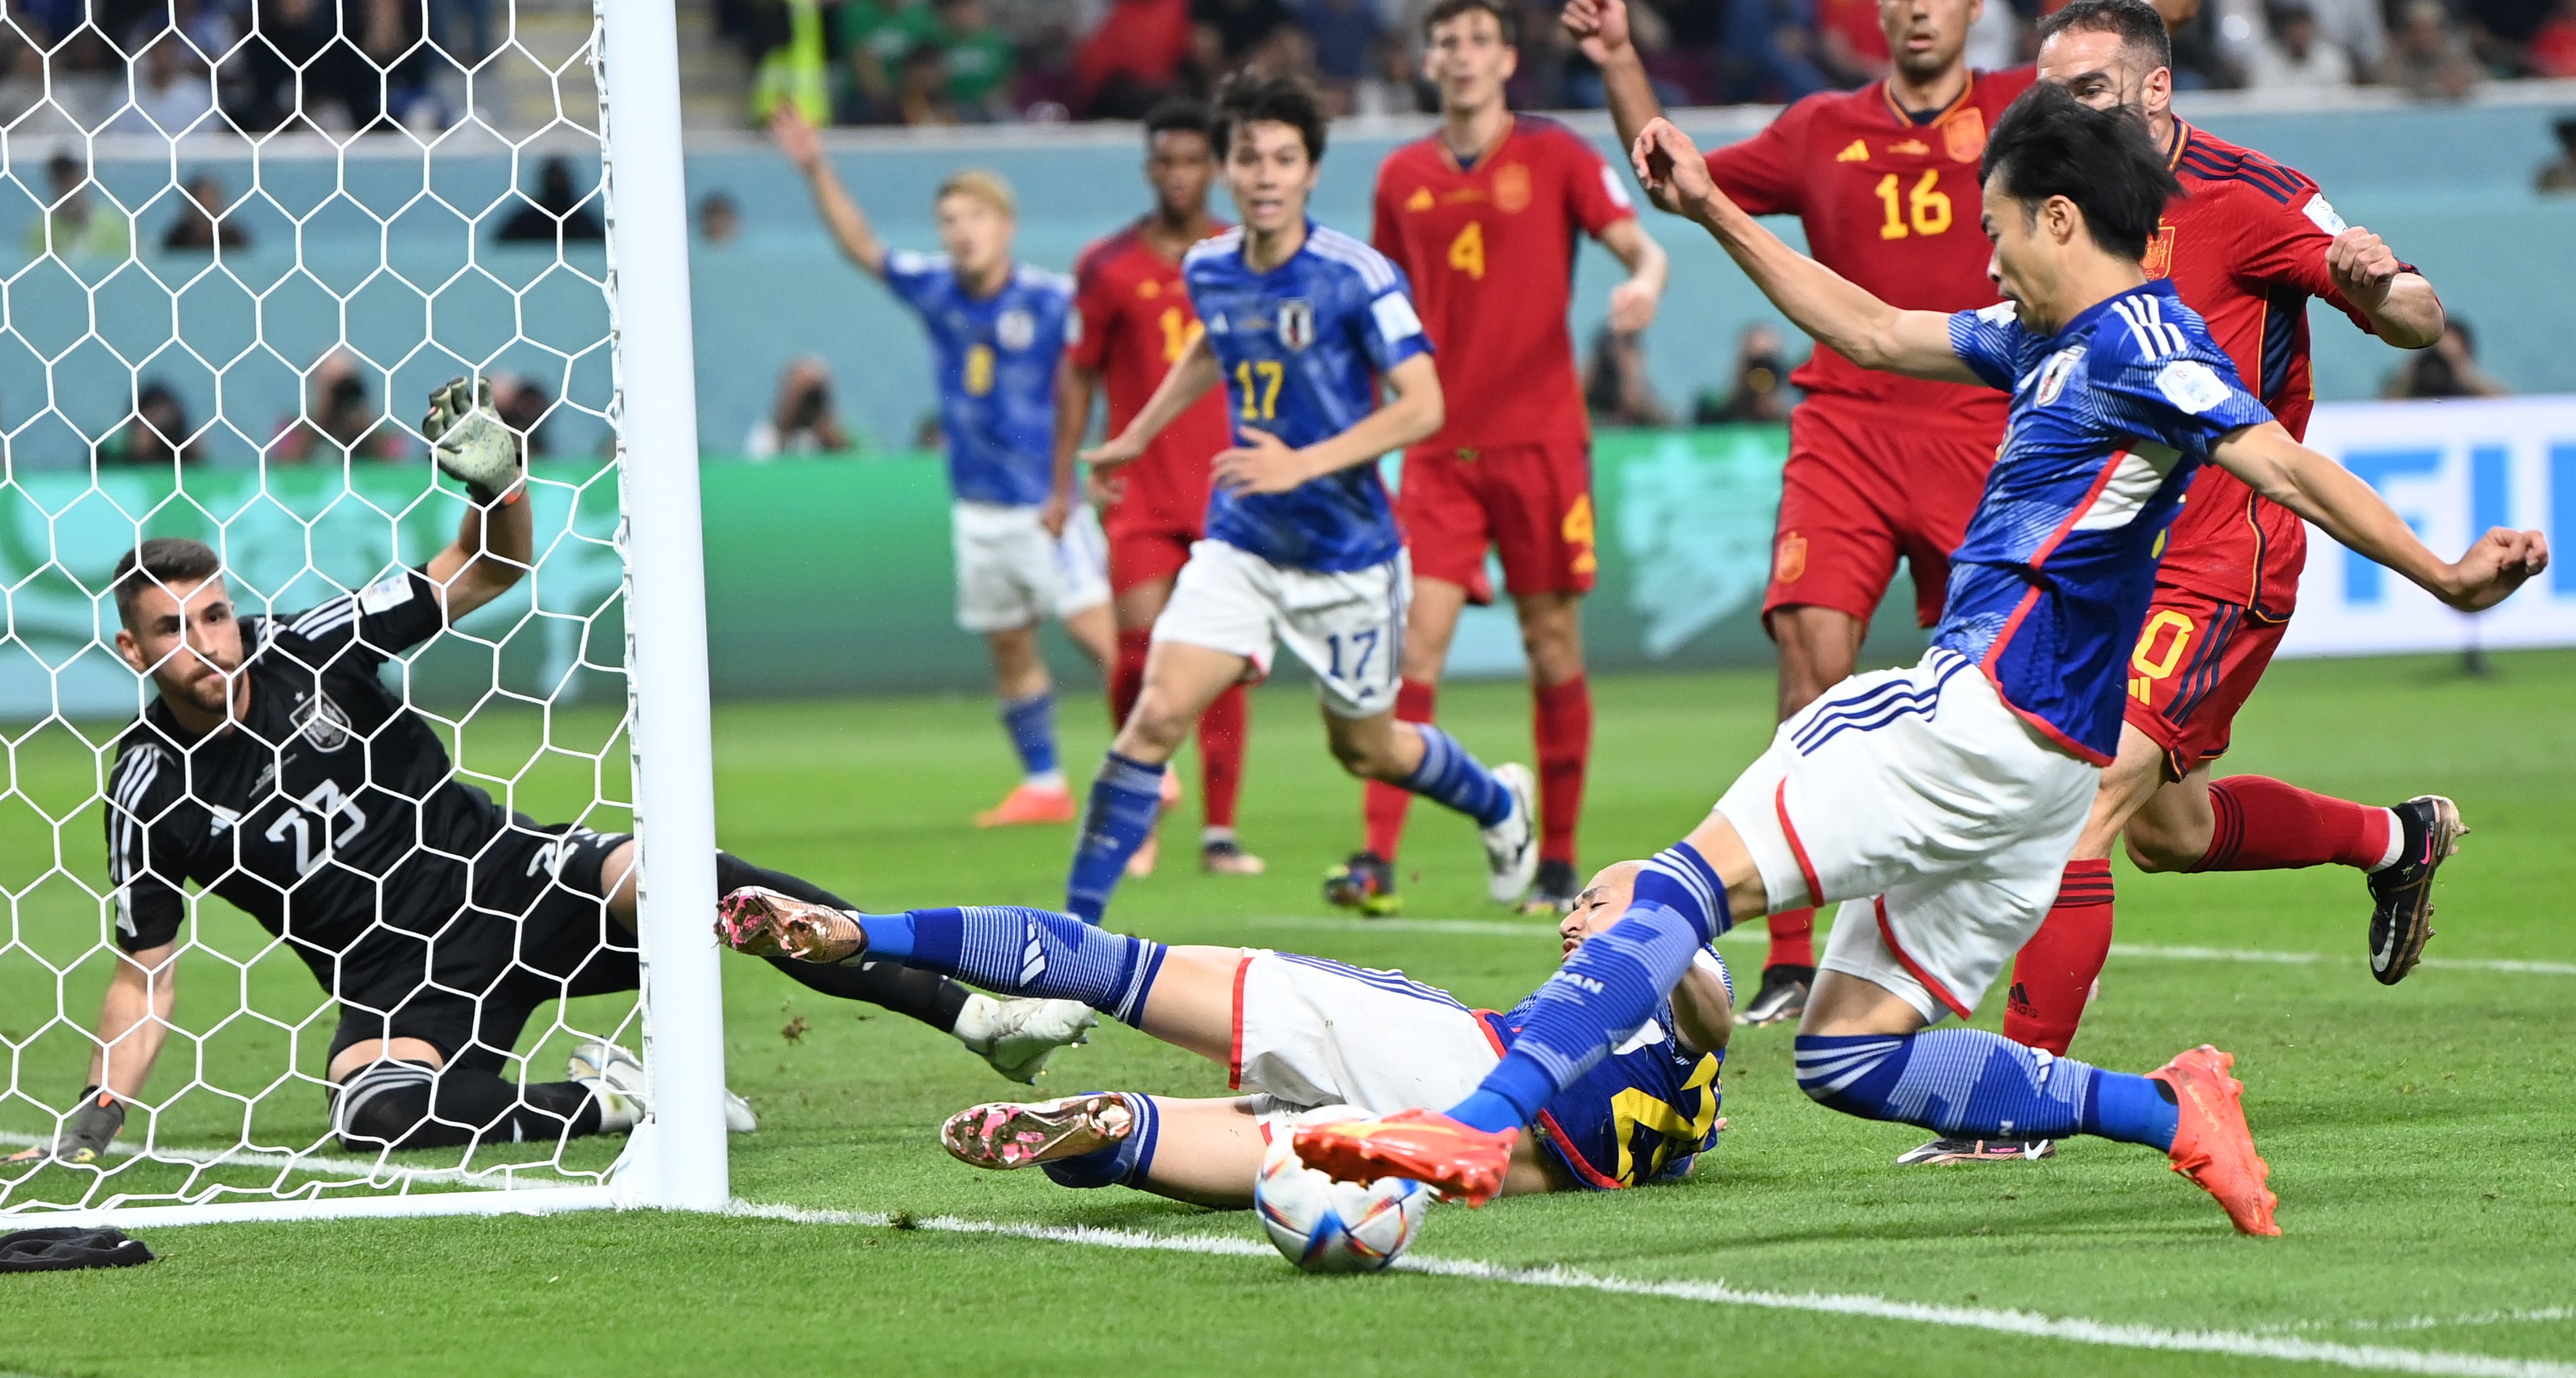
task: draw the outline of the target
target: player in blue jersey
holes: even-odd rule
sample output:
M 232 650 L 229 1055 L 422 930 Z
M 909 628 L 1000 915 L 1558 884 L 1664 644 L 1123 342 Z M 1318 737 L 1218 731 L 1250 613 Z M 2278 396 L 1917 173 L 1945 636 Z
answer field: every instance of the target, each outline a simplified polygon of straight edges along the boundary
M 1002 1171 L 1036 1165 L 1066 1187 L 1124 1185 L 1204 1205 L 1247 1206 L 1268 1139 L 1301 1125 L 1465 1095 L 1495 1066 L 1529 1011 L 1472 1011 L 1446 992 L 1402 976 L 1298 954 L 1229 947 L 1170 946 L 1106 932 L 1068 915 L 1010 907 L 918 910 L 900 915 L 862 915 L 749 887 L 724 899 L 717 933 L 727 945 L 774 960 L 903 962 L 910 970 L 945 973 L 995 991 L 1082 1001 L 1162 1041 L 1226 1067 L 1234 1097 L 1188 1098 L 1101 1091 L 1038 1102 L 979 1105 L 949 1118 L 941 1141 L 961 1162 Z M 1625 1187 L 1680 1176 L 1718 1139 L 1722 1062 L 1732 1023 L 1730 986 L 1722 960 L 1701 951 L 1669 994 L 1619 1040 L 1616 1050 L 1540 1107 L 1512 1152 L 1504 1193 Z M 1625 861 L 1598 874 L 1557 926 L 1562 953 L 1571 956 L 1627 909 L 1640 863 Z
M 1055 390 L 1059 359 L 1080 327 L 1070 278 L 1013 262 L 1014 200 L 1007 183 L 992 173 L 969 169 L 944 179 L 934 198 L 943 255 L 890 250 L 836 176 L 815 132 L 788 104 L 772 118 L 780 148 L 804 174 L 823 218 L 844 253 L 920 316 L 931 341 L 952 495 L 958 625 L 988 640 L 1002 719 L 1023 768 L 1023 779 L 999 805 L 978 815 L 978 826 L 1070 822 L 1076 807 L 1056 754 L 1054 688 L 1039 649 L 1038 624 L 1053 616 L 1107 674 L 1115 654 L 1104 536 L 1090 507 L 1075 501 L 1072 466 L 1054 461 Z
M 1325 121 L 1315 94 L 1294 80 L 1242 75 L 1221 92 L 1211 128 L 1241 224 L 1188 250 L 1182 276 L 1203 329 L 1124 431 L 1083 456 L 1097 468 L 1135 461 L 1155 435 L 1215 386 L 1225 386 L 1237 445 L 1212 457 L 1215 481 L 1205 526 L 1155 627 L 1143 688 L 1094 785 L 1067 887 L 1067 909 L 1097 923 L 1115 883 L 1153 824 L 1167 762 L 1204 709 L 1232 684 L 1267 672 L 1279 641 L 1318 676 L 1332 754 L 1354 775 L 1400 786 L 1476 819 L 1488 854 L 1490 895 L 1516 903 L 1537 871 L 1532 776 L 1518 764 L 1488 770 L 1436 726 L 1396 722 L 1394 711 L 1411 575 L 1377 459 L 1436 432 L 1444 419 L 1440 384 L 1402 272 L 1369 245 L 1306 219 L 1322 153 Z
M 1788 248 L 1723 196 L 1685 136 L 1660 119 L 1640 134 L 1633 157 L 1657 203 L 1701 222 L 1793 322 L 1863 366 L 2009 391 L 2012 420 L 1951 573 L 1944 619 L 1918 666 L 1851 677 L 1781 725 L 1773 744 L 1688 838 L 1647 863 L 1625 917 L 1583 947 L 1529 1003 L 1521 1038 L 1477 1092 L 1449 1108 L 1300 1131 L 1300 1156 L 1340 1177 L 1412 1176 L 1475 1198 L 1495 1191 L 1527 1113 L 1597 1062 L 1720 932 L 1772 909 L 1845 900 L 1796 1041 L 1797 1077 L 1810 1097 L 1844 1112 L 1975 1137 L 2094 1135 L 2161 1148 L 2249 1234 L 2279 1233 L 2228 1055 L 2203 1045 L 2144 1077 L 2107 1071 L 1967 1028 L 1925 1031 L 1947 1013 L 1965 1017 L 2043 917 L 2121 732 L 2125 666 L 2152 588 L 2162 535 L 2198 465 L 2209 461 L 2462 610 L 2492 606 L 2548 562 L 2540 534 L 2490 531 L 2455 565 L 2436 558 L 2368 486 L 2291 438 L 2246 391 L 2198 317 L 2139 263 L 2176 181 L 2134 114 L 2085 108 L 2061 87 L 2042 83 L 2006 111 L 1983 156 L 1983 219 L 2004 304 L 1958 315 L 1899 311 Z

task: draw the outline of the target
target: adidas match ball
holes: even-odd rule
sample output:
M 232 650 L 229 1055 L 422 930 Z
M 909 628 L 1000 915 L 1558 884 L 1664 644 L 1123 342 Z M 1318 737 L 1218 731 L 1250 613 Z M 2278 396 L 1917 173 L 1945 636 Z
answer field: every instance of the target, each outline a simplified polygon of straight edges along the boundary
M 1294 1152 L 1292 1133 L 1280 1132 L 1271 1143 L 1255 1186 L 1255 1209 L 1274 1247 L 1302 1270 L 1320 1273 L 1374 1272 L 1386 1268 L 1407 1249 L 1418 1233 L 1433 1192 L 1424 1184 L 1390 1176 L 1364 1186 L 1335 1181 L 1322 1172 L 1306 1167 Z

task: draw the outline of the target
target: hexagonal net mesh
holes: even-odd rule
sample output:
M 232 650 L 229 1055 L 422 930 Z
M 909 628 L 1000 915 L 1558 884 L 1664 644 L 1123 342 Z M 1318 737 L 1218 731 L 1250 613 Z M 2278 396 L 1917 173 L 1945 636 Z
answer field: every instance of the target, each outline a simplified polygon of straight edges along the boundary
M 603 1182 L 620 1153 L 627 1100 L 572 1078 L 640 1041 L 632 904 L 607 901 L 632 853 L 622 538 L 597 21 L 587 6 L 457 0 L 63 0 L 7 9 L 0 41 L 0 589 L 0 732 L 9 753 L 0 806 L 0 1155 L 0 1217 L 166 1203 L 339 1199 Z M 524 497 L 487 517 L 431 461 L 419 420 L 433 385 L 458 375 L 483 377 L 530 459 Z M 121 604 L 110 584 L 137 552 L 150 556 Z

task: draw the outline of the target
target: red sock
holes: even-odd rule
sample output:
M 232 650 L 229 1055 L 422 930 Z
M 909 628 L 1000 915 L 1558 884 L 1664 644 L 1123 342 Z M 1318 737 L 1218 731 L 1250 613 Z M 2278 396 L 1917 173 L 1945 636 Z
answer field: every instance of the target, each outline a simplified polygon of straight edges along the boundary
M 2062 1056 L 2067 1053 L 2095 982 L 2106 961 L 2113 929 L 2114 887 L 2108 859 L 2074 860 L 2067 864 L 2055 902 L 2037 931 L 2016 957 L 2003 1026 L 2006 1038 Z
M 1544 861 L 1561 861 L 1570 865 L 1575 859 L 1575 835 L 1586 775 L 1593 718 L 1587 680 L 1580 675 L 1557 685 L 1534 686 L 1533 726 L 1538 772 L 1538 812 L 1541 829 L 1540 857 Z
M 2211 783 L 2209 793 L 2216 822 L 2209 850 L 2192 869 L 2196 871 L 2238 871 L 2300 868 L 2332 863 L 2368 870 L 2381 866 L 2393 843 L 2391 811 L 2315 794 L 2274 779 L 2242 775 Z
M 1227 689 L 1202 714 L 1198 728 L 1202 773 L 1204 819 L 1207 826 L 1233 828 L 1245 754 L 1249 714 L 1245 686 L 1238 684 Z
M 1803 908 L 1769 915 L 1770 945 L 1765 967 L 1788 966 L 1813 968 L 1816 963 L 1813 941 L 1814 913 L 1813 908 Z
M 1108 703 L 1114 733 L 1123 728 L 1141 693 L 1151 641 L 1151 633 L 1149 629 L 1118 630 L 1116 660 L 1109 677 Z
M 1383 860 L 1393 861 L 1402 835 L 1412 794 L 1400 787 L 1372 780 L 1364 785 L 1365 848 Z M 1437 685 L 1400 680 L 1394 716 L 1401 722 L 1425 723 L 1434 721 Z

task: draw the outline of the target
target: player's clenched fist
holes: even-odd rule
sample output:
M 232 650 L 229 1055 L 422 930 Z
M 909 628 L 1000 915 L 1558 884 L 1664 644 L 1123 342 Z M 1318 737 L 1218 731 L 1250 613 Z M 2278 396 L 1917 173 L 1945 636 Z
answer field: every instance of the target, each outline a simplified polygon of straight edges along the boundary
M 1704 158 L 1691 139 L 1668 120 L 1658 116 L 1641 130 L 1631 150 L 1632 164 L 1640 182 L 1656 205 L 1669 212 L 1688 215 L 1691 207 L 1716 197 L 1717 190 Z
M 2405 267 L 2379 236 L 2355 225 L 2346 229 L 2332 240 L 2327 251 L 2327 270 L 2338 291 L 2357 306 L 2374 307 L 2383 302 Z
M 1597 65 L 1622 55 L 1632 42 L 1624 0 L 1569 0 L 1560 17 L 1561 27 L 1588 59 Z
M 2544 572 L 2550 563 L 2546 537 L 2538 531 L 2515 531 L 2498 527 L 2487 532 L 2457 563 L 2449 566 L 2444 586 L 2435 590 L 2445 603 L 2462 611 L 2479 611 L 2499 604 L 2526 581 Z

